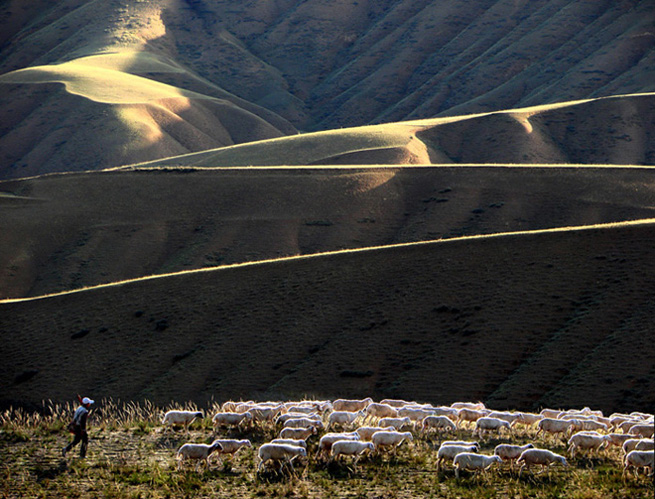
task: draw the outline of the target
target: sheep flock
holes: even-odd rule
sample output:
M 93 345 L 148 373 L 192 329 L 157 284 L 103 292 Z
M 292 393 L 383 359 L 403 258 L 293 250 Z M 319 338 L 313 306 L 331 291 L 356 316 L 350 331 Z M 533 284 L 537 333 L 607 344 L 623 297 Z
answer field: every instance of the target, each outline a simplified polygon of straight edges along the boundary
M 611 456 L 623 470 L 623 480 L 638 479 L 639 473 L 654 477 L 654 415 L 640 412 L 607 414 L 589 408 L 562 410 L 544 409 L 539 413 L 490 410 L 481 403 L 457 402 L 445 407 L 394 399 L 376 402 L 368 398 L 359 400 L 235 401 L 224 402 L 211 418 L 213 430 L 210 435 L 206 430 L 194 433 L 194 442 L 187 442 L 177 450 L 178 466 L 189 460 L 210 467 L 213 459 L 233 455 L 242 448 L 253 447 L 251 441 L 241 437 L 260 430 L 277 436 L 255 448 L 257 458 L 256 471 L 295 474 L 299 463 L 305 467 L 312 460 L 316 466 L 327 466 L 335 462 L 343 462 L 356 471 L 358 463 L 372 456 L 394 455 L 400 446 L 411 446 L 423 440 L 436 459 L 436 470 L 449 468 L 457 479 L 463 471 L 474 474 L 493 473 L 495 469 L 505 468 L 519 477 L 527 473 L 545 473 L 555 466 L 571 469 L 570 459 L 577 457 Z M 166 426 L 183 425 L 187 433 L 194 420 L 203 420 L 200 412 L 188 412 L 186 417 L 169 410 L 161 422 Z M 468 437 L 463 440 L 452 440 L 455 435 Z M 204 449 L 194 453 L 184 449 Z

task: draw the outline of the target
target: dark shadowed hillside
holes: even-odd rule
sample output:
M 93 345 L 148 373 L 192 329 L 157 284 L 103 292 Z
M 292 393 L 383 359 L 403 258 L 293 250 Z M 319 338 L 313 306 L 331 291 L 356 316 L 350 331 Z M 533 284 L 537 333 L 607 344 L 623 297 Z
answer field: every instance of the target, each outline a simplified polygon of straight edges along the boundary
M 74 391 L 156 401 L 298 396 L 346 396 L 399 397 L 447 404 L 456 400 L 486 400 L 491 406 L 533 410 L 545 404 L 556 406 L 592 406 L 606 411 L 651 408 L 654 402 L 653 323 L 654 266 L 643 264 L 655 258 L 653 221 L 636 224 L 454 240 L 332 254 L 174 275 L 28 301 L 0 304 L 4 355 L 13 360 L 0 368 L 3 402 L 38 403 L 44 397 L 67 400 Z M 78 376 L 83 358 L 85 376 Z

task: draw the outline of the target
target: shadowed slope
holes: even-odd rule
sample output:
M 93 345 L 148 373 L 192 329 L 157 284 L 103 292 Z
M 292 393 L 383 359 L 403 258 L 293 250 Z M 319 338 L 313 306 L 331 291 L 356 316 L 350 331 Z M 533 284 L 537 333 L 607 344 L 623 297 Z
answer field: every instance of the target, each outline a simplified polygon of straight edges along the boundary
M 655 171 L 648 168 L 548 166 L 454 166 L 401 168 L 383 167 L 263 168 L 165 171 L 160 170 L 106 172 L 47 176 L 0 183 L 0 297 L 31 296 L 152 274 L 316 252 L 479 234 L 631 220 L 655 216 Z
M 439 403 L 490 398 L 493 406 L 535 410 L 540 404 L 590 406 L 605 410 L 648 409 L 653 404 L 653 343 L 639 340 L 653 336 L 652 321 L 644 320 L 652 311 L 655 224 L 651 222 L 465 239 L 339 253 L 173 275 L 21 302 L 0 303 L 0 327 L 4 332 L 2 351 L 7 361 L 0 370 L 3 402 L 37 403 L 43 399 L 66 400 L 75 391 L 128 399 L 148 398 L 157 403 L 186 400 L 312 395 L 323 396 L 396 396 Z M 588 368 L 588 362 L 614 354 L 619 362 L 597 364 L 603 377 Z M 84 359 L 84 377 L 79 377 L 80 359 Z M 637 388 L 625 393 L 626 382 Z

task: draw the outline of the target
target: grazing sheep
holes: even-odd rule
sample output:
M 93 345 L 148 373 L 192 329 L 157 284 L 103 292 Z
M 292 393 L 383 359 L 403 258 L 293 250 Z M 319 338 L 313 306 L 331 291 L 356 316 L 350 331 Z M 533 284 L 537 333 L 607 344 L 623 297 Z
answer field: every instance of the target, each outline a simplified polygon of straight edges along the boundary
M 342 440 L 360 440 L 359 434 L 355 432 L 349 433 L 328 433 L 324 435 L 320 438 L 316 454 L 317 457 L 322 454 L 328 454 L 334 442 Z
M 336 425 L 341 425 L 341 426 L 353 424 L 359 417 L 364 417 L 365 414 L 363 410 L 355 412 L 343 411 L 336 411 L 331 413 L 328 418 L 328 428 Z
M 494 455 L 500 456 L 501 460 L 510 462 L 510 468 L 512 468 L 515 461 L 519 458 L 523 451 L 529 449 L 534 448 L 534 444 L 529 443 L 522 446 L 509 444 L 501 444 L 497 445 L 494 449 Z
M 215 441 L 211 444 L 201 444 L 187 443 L 181 446 L 176 453 L 176 457 L 178 460 L 178 470 L 185 459 L 197 460 L 196 470 L 201 459 L 204 461 L 207 468 L 209 467 L 208 457 L 214 452 L 222 450 L 222 446 L 219 441 Z
M 464 453 L 474 453 L 478 451 L 478 447 L 474 445 L 444 445 L 442 444 L 437 453 L 437 464 L 436 469 L 439 470 L 442 462 L 447 460 L 452 461 L 457 454 Z
M 533 465 L 540 465 L 542 468 L 542 472 L 550 466 L 554 464 L 559 463 L 564 466 L 568 466 L 568 463 L 565 457 L 546 449 L 531 448 L 533 449 L 528 449 L 522 452 L 517 461 L 517 463 L 522 465 L 519 471 L 519 478 L 524 468 L 529 468 Z
M 474 403 L 470 402 L 456 402 L 451 404 L 451 407 L 457 409 L 463 409 L 463 408 L 475 410 L 479 411 L 483 411 L 486 409 L 485 405 L 481 402 Z
M 391 448 L 393 451 L 405 441 L 413 442 L 413 435 L 409 432 L 385 431 L 378 431 L 372 435 L 371 440 L 375 446 L 376 449 L 381 450 L 385 448 Z
M 416 408 L 405 407 L 398 410 L 398 417 L 408 417 L 410 420 L 415 422 L 423 420 L 425 417 L 434 415 L 434 411 L 432 409 Z
M 307 428 L 283 428 L 279 434 L 279 438 L 301 439 L 306 440 L 312 435 L 317 433 L 317 428 L 312 426 Z
M 371 418 L 398 417 L 398 413 L 397 409 L 385 404 L 376 403 L 372 403 L 367 406 L 365 410 L 366 414 L 365 421 Z
M 400 399 L 385 399 L 379 402 L 383 404 L 389 405 L 395 408 L 401 408 L 411 404 L 413 403 Z
M 576 431 L 596 431 L 600 430 L 607 431 L 609 430 L 609 425 L 595 420 L 589 419 L 573 419 L 572 428 Z
M 347 455 L 356 456 L 354 463 L 355 466 L 365 451 L 373 451 L 375 447 L 373 443 L 356 440 L 338 440 L 331 445 L 331 459 L 335 459 L 342 455 Z
M 279 414 L 275 419 L 276 424 L 283 424 L 287 421 L 291 419 L 310 418 L 310 419 L 321 420 L 321 417 L 317 414 L 310 414 L 299 412 L 290 412 Z
M 479 446 L 480 448 L 479 442 L 475 441 L 462 441 L 446 440 L 448 441 L 443 441 L 440 446 L 441 447 L 456 445 L 473 446 L 476 448 L 476 451 L 479 451 Z
M 391 427 L 397 430 L 399 430 L 403 427 L 407 425 L 411 425 L 411 420 L 407 417 L 395 417 L 397 418 L 390 417 L 381 418 L 378 422 L 378 426 L 383 428 L 387 428 Z
M 521 415 L 520 413 L 516 413 L 501 411 L 495 411 L 487 414 L 486 417 L 499 419 L 508 422 L 512 426 L 520 419 Z
M 373 434 L 379 431 L 393 431 L 393 428 L 386 428 L 378 427 L 365 426 L 363 427 L 358 427 L 355 431 L 360 437 L 360 439 L 366 441 L 370 441 Z
M 474 471 L 476 473 L 480 471 L 484 471 L 491 467 L 494 464 L 502 462 L 501 458 L 496 455 L 490 456 L 468 452 L 464 452 L 456 455 L 453 460 L 453 465 L 454 463 L 456 477 L 459 478 L 459 473 L 461 469 Z
M 462 427 L 465 422 L 475 423 L 479 419 L 485 416 L 485 412 L 473 409 L 463 408 L 458 411 L 457 418 L 458 425 Z
M 492 431 L 496 432 L 500 432 L 504 429 L 511 432 L 511 427 L 510 423 L 504 420 L 496 418 L 490 417 L 480 417 L 476 422 L 476 428 L 474 432 L 478 432 L 481 437 L 484 433 Z
M 252 416 L 250 413 L 222 412 L 214 415 L 212 419 L 213 424 L 215 427 L 222 426 L 232 426 L 239 427 L 243 424 L 246 423 L 246 424 L 252 421 Z
M 540 415 L 544 418 L 554 419 L 558 419 L 563 412 L 563 411 L 559 410 L 544 408 L 540 413 Z
M 229 454 L 233 455 L 237 452 L 244 447 L 252 448 L 252 444 L 250 440 L 246 439 L 237 440 L 235 439 L 217 439 L 213 442 L 221 444 L 220 454 Z
M 451 419 L 446 416 L 427 416 L 422 420 L 421 424 L 421 428 L 424 432 L 431 428 L 439 430 L 452 431 L 456 431 L 457 428 L 455 423 Z
M 628 434 L 614 433 L 610 433 L 608 434 L 609 442 L 610 444 L 615 446 L 622 447 L 624 442 L 630 439 L 631 439 L 635 438 L 633 436 Z
M 310 418 L 293 418 L 288 420 L 283 423 L 283 428 L 308 428 L 313 427 L 317 429 L 324 429 L 324 425 L 321 420 Z
M 536 436 L 542 431 L 552 434 L 566 433 L 575 424 L 575 420 L 565 420 L 557 419 L 545 418 L 538 422 L 538 430 Z
M 531 426 L 537 423 L 545 417 L 540 414 L 528 413 L 520 412 L 517 421 L 516 419 L 516 424 L 521 424 L 527 426 Z
M 634 450 L 648 451 L 649 450 L 655 450 L 655 441 L 652 439 L 641 439 L 635 446 Z
M 355 412 L 366 409 L 369 404 L 373 403 L 373 401 L 370 397 L 361 400 L 343 399 L 338 399 L 332 402 L 332 406 L 334 411 L 342 411 Z
M 453 420 L 457 419 L 458 411 L 456 408 L 439 406 L 440 407 L 435 407 L 430 409 L 430 410 L 434 416 L 446 416 Z
M 300 439 L 285 439 L 279 438 L 271 441 L 270 443 L 276 443 L 285 444 L 303 447 L 306 448 L 308 443 L 304 440 Z
M 623 475 L 624 479 L 629 467 L 635 468 L 635 478 L 637 475 L 638 468 L 645 468 L 648 472 L 648 476 L 653 476 L 654 470 L 655 451 L 651 450 L 649 451 L 633 450 L 626 455 L 624 459 L 624 466 Z
M 252 422 L 264 422 L 273 421 L 276 416 L 281 412 L 282 406 L 271 407 L 260 405 L 255 406 L 250 408 L 246 411 L 252 416 Z
M 651 450 L 653 447 L 653 439 L 630 438 L 623 443 L 622 448 L 624 454 L 627 454 L 633 450 Z
M 652 438 L 655 433 L 655 425 L 651 423 L 652 424 L 638 424 L 631 427 L 628 432 L 629 434 L 637 436 L 644 438 Z
M 259 448 L 258 455 L 260 461 L 257 470 L 258 474 L 260 472 L 265 463 L 269 461 L 280 462 L 282 467 L 285 463 L 291 467 L 292 473 L 294 470 L 292 462 L 296 457 L 306 457 L 307 453 L 306 449 L 303 447 L 286 444 L 272 443 L 268 443 L 263 445 Z
M 176 410 L 171 410 L 166 412 L 162 420 L 162 424 L 171 426 L 178 425 L 183 425 L 188 433 L 188 427 L 195 419 L 199 418 L 203 418 L 203 413 L 200 411 Z
M 609 445 L 610 438 L 606 435 L 602 435 L 586 433 L 576 433 L 569 438 L 568 442 L 569 446 L 568 450 L 572 457 L 574 457 L 576 450 L 599 450 Z
M 633 426 L 634 426 L 640 423 L 639 421 L 633 420 L 627 420 L 629 421 L 625 421 L 618 426 L 618 430 L 619 428 L 623 433 L 628 434 Z

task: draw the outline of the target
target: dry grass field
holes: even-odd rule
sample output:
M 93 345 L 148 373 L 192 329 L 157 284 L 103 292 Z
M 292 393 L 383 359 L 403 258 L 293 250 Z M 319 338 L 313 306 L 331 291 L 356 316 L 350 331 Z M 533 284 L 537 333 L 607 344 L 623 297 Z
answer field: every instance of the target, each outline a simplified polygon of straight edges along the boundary
M 165 409 L 151 404 L 121 404 L 103 399 L 91 416 L 90 445 L 86 460 L 79 459 L 74 448 L 66 458 L 61 457 L 61 449 L 69 439 L 64 428 L 73 406 L 47 403 L 47 416 L 35 417 L 20 411 L 0 413 L 0 442 L 6 450 L 0 470 L 0 492 L 5 497 L 35 497 L 46 496 L 127 498 L 138 497 L 238 497 L 344 497 L 476 499 L 481 498 L 505 498 L 638 499 L 653 496 L 653 480 L 643 474 L 622 476 L 622 450 L 615 446 L 570 457 L 564 437 L 536 435 L 536 428 L 517 425 L 511 433 L 479 438 L 481 454 L 493 454 L 495 445 L 509 442 L 520 445 L 529 442 L 567 457 L 568 467 L 554 466 L 543 473 L 536 468 L 519 472 L 519 466 L 504 464 L 479 474 L 463 471 L 457 478 L 451 463 L 437 464 L 437 450 L 445 439 L 472 440 L 472 426 L 443 434 L 414 431 L 414 442 L 405 442 L 392 452 L 375 452 L 364 455 L 355 467 L 352 458 L 331 459 L 316 456 L 318 437 L 309 437 L 307 457 L 296 459 L 293 473 L 287 467 L 278 472 L 274 464 L 257 473 L 259 447 L 277 435 L 281 425 L 264 423 L 238 430 L 212 427 L 210 416 L 221 409 L 215 402 L 207 407 L 207 417 L 191 425 L 190 430 L 162 428 L 160 418 Z M 212 458 L 209 468 L 188 463 L 179 467 L 175 458 L 176 450 L 185 442 L 210 443 L 215 438 L 248 438 L 253 448 L 243 448 L 233 457 Z

